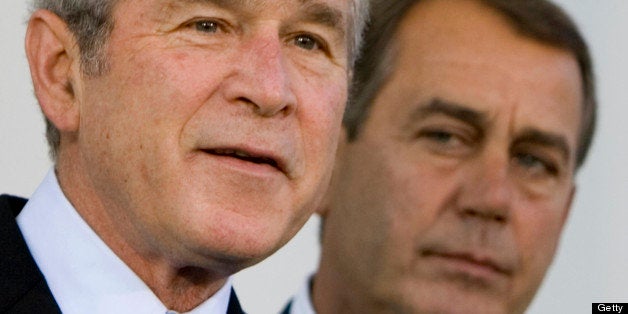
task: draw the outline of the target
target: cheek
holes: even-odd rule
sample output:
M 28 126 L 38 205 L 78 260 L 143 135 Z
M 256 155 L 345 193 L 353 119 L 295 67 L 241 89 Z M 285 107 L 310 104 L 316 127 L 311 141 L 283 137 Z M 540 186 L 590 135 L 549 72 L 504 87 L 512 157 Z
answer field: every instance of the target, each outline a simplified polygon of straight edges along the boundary
M 186 125 L 203 105 L 207 103 L 217 88 L 220 80 L 220 69 L 216 68 L 209 70 L 203 69 L 203 63 L 187 55 L 171 53 L 162 55 L 146 55 L 141 58 L 136 58 L 137 63 L 128 66 L 124 73 L 129 73 L 128 77 L 119 79 L 124 89 L 121 97 L 124 101 L 120 105 L 125 107 L 125 114 L 135 121 L 139 132 L 144 132 L 153 145 L 162 144 L 167 141 L 177 141 Z M 167 145 L 177 144 L 173 142 Z M 141 121 L 141 125 L 137 121 Z
M 344 202 L 349 210 L 347 216 L 339 219 L 345 223 L 350 220 L 351 224 L 345 224 L 345 228 L 351 228 L 353 237 L 349 242 L 348 250 L 358 250 L 357 255 L 362 254 L 362 260 L 370 260 L 368 268 L 371 275 L 366 277 L 377 276 L 382 281 L 404 275 L 412 263 L 416 242 L 427 230 L 436 216 L 436 201 L 429 197 L 431 192 L 425 188 L 434 184 L 428 185 L 423 184 L 428 180 L 422 176 L 423 172 L 415 166 L 405 163 L 385 145 L 373 145 L 363 150 L 348 152 L 357 157 L 343 163 L 347 168 L 342 170 L 344 181 L 340 183 L 346 191 L 335 198 L 340 202 Z
M 121 58 L 117 58 L 118 62 L 112 66 L 106 75 L 94 79 L 89 82 L 86 94 L 91 98 L 87 99 L 81 113 L 81 136 L 91 152 L 90 158 L 97 158 L 91 162 L 97 167 L 106 168 L 105 162 L 110 161 L 120 165 L 104 171 L 111 172 L 122 172 L 121 177 L 134 177 L 136 182 L 140 176 L 142 182 L 157 174 L 168 172 L 166 168 L 173 163 L 172 158 L 178 158 L 179 140 L 184 126 L 204 100 L 197 82 L 201 80 L 194 76 L 196 72 L 186 71 L 184 66 L 166 58 L 164 62 L 153 62 L 161 57 L 148 55 L 141 58 L 129 58 L 130 62 L 120 62 Z
M 397 209 L 400 223 L 408 225 L 406 227 L 414 230 L 415 240 L 420 240 L 421 236 L 434 224 L 456 191 L 461 171 L 457 171 L 455 166 L 442 164 L 419 152 L 399 149 L 391 148 L 388 153 L 393 155 L 389 159 L 395 161 L 389 167 L 387 176 L 394 178 L 394 183 L 391 187 L 391 195 L 396 204 L 391 204 Z
M 305 83 L 295 82 L 308 89 L 297 91 L 298 97 L 297 119 L 300 130 L 303 151 L 305 158 L 309 160 L 307 167 L 316 169 L 308 171 L 329 175 L 333 165 L 341 127 L 342 116 L 344 111 L 347 96 L 346 85 L 343 81 L 347 79 L 343 75 L 342 80 L 334 80 L 334 83 L 328 82 L 313 84 L 310 79 Z
M 553 259 L 564 223 L 565 211 L 567 202 L 563 200 L 559 201 L 529 202 L 518 208 L 516 214 L 513 218 L 513 228 L 522 256 L 523 266 L 526 272 L 536 272 L 537 275 L 530 274 L 531 276 L 540 278 Z
M 332 129 L 336 131 L 339 129 L 348 96 L 346 78 L 344 75 L 332 74 L 329 78 L 313 77 L 315 78 L 302 77 L 299 79 L 294 79 L 291 83 L 298 100 L 297 114 L 303 128 L 309 127 L 321 129 L 325 131 Z
M 118 64 L 114 65 L 113 71 L 122 75 L 113 83 L 123 85 L 131 102 L 141 104 L 149 110 L 159 119 L 175 119 L 192 114 L 200 104 L 204 103 L 216 89 L 229 69 L 226 65 L 230 63 L 224 58 L 219 58 L 222 54 L 208 56 L 202 50 L 189 52 L 180 52 L 175 48 L 147 46 L 138 51 L 121 51 L 130 56 L 117 56 Z
M 335 260 L 339 262 L 342 276 L 348 276 L 347 282 L 357 283 L 359 290 L 371 291 L 378 288 L 387 281 L 388 273 L 397 269 L 398 260 L 392 264 L 386 259 L 398 249 L 390 244 L 391 238 L 396 238 L 392 234 L 395 223 L 392 219 L 395 213 L 388 208 L 389 188 L 389 183 L 382 179 L 380 170 L 363 164 L 359 167 L 352 166 L 350 170 L 343 170 L 343 182 L 338 182 L 340 186 L 332 187 L 334 195 L 328 221 L 331 241 L 335 247 L 330 248 L 327 244 L 325 250 L 331 254 L 336 254 Z

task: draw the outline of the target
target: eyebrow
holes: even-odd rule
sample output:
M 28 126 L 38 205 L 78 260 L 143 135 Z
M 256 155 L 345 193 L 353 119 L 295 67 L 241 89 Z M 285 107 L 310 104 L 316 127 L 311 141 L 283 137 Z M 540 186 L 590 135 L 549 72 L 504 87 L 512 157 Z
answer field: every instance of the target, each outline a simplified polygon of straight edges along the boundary
M 486 114 L 457 103 L 436 98 L 433 98 L 425 104 L 417 108 L 411 115 L 411 121 L 424 118 L 431 115 L 440 114 L 459 120 L 470 125 L 481 131 L 486 124 L 487 116 Z
M 565 161 L 569 160 L 569 157 L 571 153 L 570 147 L 565 137 L 559 134 L 554 133 L 531 128 L 525 128 L 517 137 L 514 142 L 514 145 L 524 143 L 531 143 L 557 149 L 560 153 Z

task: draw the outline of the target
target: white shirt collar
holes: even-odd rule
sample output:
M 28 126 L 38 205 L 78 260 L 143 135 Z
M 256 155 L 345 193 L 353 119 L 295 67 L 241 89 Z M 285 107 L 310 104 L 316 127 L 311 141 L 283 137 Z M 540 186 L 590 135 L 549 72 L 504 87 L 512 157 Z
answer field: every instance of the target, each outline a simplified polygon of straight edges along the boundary
M 313 276 L 308 278 L 297 294 L 293 297 L 291 306 L 290 310 L 290 314 L 316 314 L 315 309 L 314 311 L 313 304 L 311 298 L 311 283 Z
M 54 297 L 63 313 L 71 314 L 76 313 L 167 313 L 168 310 L 141 279 L 105 244 L 76 211 L 63 194 L 53 170 L 50 171 L 16 219 L 26 242 Z M 227 311 L 231 288 L 231 279 L 213 296 L 189 313 L 200 313 L 223 314 Z

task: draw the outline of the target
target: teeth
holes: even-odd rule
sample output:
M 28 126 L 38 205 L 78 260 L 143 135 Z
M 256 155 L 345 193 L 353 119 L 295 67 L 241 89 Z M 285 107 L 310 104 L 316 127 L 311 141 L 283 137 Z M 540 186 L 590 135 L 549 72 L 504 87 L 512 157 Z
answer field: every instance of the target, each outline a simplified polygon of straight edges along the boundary
M 217 154 L 222 155 L 234 155 L 240 157 L 246 158 L 250 158 L 253 157 L 245 152 L 231 149 L 216 149 L 213 151 Z
M 241 159 L 260 164 L 265 163 L 278 168 L 277 162 L 275 160 L 268 158 L 256 156 L 253 156 L 245 152 L 237 150 L 231 149 L 214 149 L 209 151 L 213 154 L 221 155 L 226 156 L 234 156 Z
M 217 154 L 224 155 L 235 155 L 241 157 L 249 157 L 251 156 L 243 152 L 230 149 L 217 149 L 213 151 Z
M 241 157 L 251 157 L 251 156 L 245 153 L 240 151 L 238 151 L 234 152 L 235 155 Z

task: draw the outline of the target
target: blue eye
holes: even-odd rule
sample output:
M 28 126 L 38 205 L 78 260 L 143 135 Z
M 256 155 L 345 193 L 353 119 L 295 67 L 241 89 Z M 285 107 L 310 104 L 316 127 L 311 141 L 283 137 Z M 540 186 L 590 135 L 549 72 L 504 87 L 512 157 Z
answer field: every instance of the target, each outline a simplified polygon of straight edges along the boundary
M 426 127 L 417 134 L 416 139 L 424 148 L 433 153 L 440 156 L 459 157 L 465 156 L 473 151 L 476 146 L 477 142 L 475 138 L 461 130 L 457 131 L 449 130 L 449 128 L 433 127 Z
M 545 173 L 552 175 L 558 175 L 558 169 L 553 163 L 545 161 L 545 160 L 536 156 L 532 154 L 526 153 L 518 153 L 515 157 L 519 165 L 523 166 L 531 171 L 542 171 Z
M 319 41 L 312 36 L 306 35 L 299 35 L 294 38 L 294 44 L 297 46 L 302 48 L 306 50 L 310 50 L 321 49 L 322 46 Z
M 429 131 L 431 132 L 426 132 L 425 136 L 435 141 L 442 143 L 446 143 L 451 141 L 454 137 L 454 135 L 448 132 L 444 131 Z
M 198 21 L 194 22 L 194 25 L 195 29 L 201 32 L 210 33 L 214 33 L 218 32 L 220 28 L 220 24 L 214 21 L 208 20 L 201 20 L 203 21 Z

